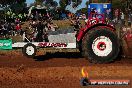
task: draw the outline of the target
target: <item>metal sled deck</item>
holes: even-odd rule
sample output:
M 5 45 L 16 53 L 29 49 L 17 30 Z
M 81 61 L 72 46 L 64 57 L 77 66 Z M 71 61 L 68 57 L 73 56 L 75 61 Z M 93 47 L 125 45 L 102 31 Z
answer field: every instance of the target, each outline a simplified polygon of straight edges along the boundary
M 29 43 L 30 43 L 36 46 L 36 47 L 40 47 L 44 48 L 48 47 L 59 48 L 76 48 L 76 43 L 57 43 L 43 42 L 16 42 L 18 43 L 14 43 L 12 44 L 12 48 L 21 48 L 28 44 Z

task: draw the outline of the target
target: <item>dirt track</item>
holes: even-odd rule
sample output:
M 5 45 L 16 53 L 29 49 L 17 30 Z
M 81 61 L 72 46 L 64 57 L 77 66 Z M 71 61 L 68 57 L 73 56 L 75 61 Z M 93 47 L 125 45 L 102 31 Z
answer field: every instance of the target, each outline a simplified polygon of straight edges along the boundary
M 79 55 L 79 53 L 61 53 L 49 54 L 42 56 L 38 56 L 33 59 L 24 57 L 20 52 L 16 52 L 11 54 L 15 54 L 13 55 L 9 54 L 7 55 L 1 54 L 0 57 L 0 88 L 84 88 L 80 86 L 81 70 L 82 67 L 85 67 L 85 70 L 87 70 L 91 79 L 128 79 L 132 80 L 132 59 L 128 58 L 122 58 L 121 60 L 107 64 L 92 64 L 90 63 Z M 103 86 L 92 86 L 89 88 L 132 88 L 132 86 L 128 85 L 128 86 Z

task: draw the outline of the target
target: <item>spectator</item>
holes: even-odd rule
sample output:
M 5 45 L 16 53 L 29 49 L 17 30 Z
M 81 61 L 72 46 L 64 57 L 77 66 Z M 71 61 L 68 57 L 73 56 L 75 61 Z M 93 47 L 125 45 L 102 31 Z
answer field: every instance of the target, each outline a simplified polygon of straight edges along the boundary
M 20 34 L 21 35 L 22 30 L 21 29 L 21 25 L 19 23 L 17 24 L 15 29 L 16 29 L 17 34 Z
M 85 20 L 86 20 L 86 14 L 82 14 L 82 19 Z
M 37 42 L 42 42 L 43 40 L 43 36 L 42 38 L 44 26 L 42 23 L 43 22 L 38 22 L 37 27 L 37 31 L 38 33 L 36 37 Z
M 32 28 L 35 29 L 36 29 L 37 25 L 36 21 L 32 21 Z
M 124 27 L 125 23 L 125 17 L 123 12 L 121 12 L 121 23 Z
M 57 25 L 52 23 L 53 22 L 47 22 L 46 27 L 46 31 L 54 31 L 59 27 Z
M 128 25 L 130 28 L 131 24 L 131 13 L 129 13 L 128 16 Z
M 27 27 L 31 30 L 33 28 L 32 25 L 33 22 L 30 18 L 29 23 L 29 27 Z
M 115 9 L 114 13 L 115 17 L 115 22 L 117 23 L 119 19 L 120 14 L 120 10 L 119 9 Z
M 130 12 L 130 16 L 131 26 L 132 29 L 132 12 Z
M 39 20 L 39 14 L 36 10 L 35 19 L 35 20 Z
M 63 21 L 64 20 L 66 19 L 66 14 L 64 13 L 63 12 L 61 16 Z
M 71 13 L 69 11 L 68 16 L 69 20 L 71 17 Z
M 78 12 L 76 14 L 77 17 L 80 17 L 81 14 Z
M 111 16 L 111 9 L 106 9 L 105 16 L 109 21 L 111 18 L 110 14 Z
M 0 36 L 2 33 L 2 22 L 0 22 Z
M 76 32 L 77 29 L 78 31 L 80 27 L 80 22 L 79 17 L 75 17 L 75 18 L 71 20 L 71 23 L 74 27 Z
M 56 20 L 59 20 L 60 16 L 59 18 L 59 11 L 57 9 L 55 17 Z
M 7 27 L 9 35 L 13 35 L 13 29 L 11 23 L 8 23 L 8 27 Z
M 6 22 L 5 21 L 2 25 L 2 29 L 1 30 L 4 37 L 7 37 L 8 32 L 7 27 L 8 27 L 8 23 Z
M 37 37 L 38 33 L 37 30 L 34 30 L 32 33 L 32 35 L 30 39 L 32 42 L 36 42 L 37 41 Z
M 16 18 L 15 21 L 16 24 L 19 24 L 20 23 L 20 19 L 18 18 Z

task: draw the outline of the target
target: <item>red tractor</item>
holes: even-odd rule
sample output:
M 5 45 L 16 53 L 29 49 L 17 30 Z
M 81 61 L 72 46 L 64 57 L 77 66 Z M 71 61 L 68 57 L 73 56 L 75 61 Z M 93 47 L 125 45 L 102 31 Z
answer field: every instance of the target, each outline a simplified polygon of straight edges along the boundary
M 113 61 L 118 55 L 118 54 L 120 50 L 120 45 L 119 40 L 117 36 L 115 28 L 111 25 L 106 23 L 104 17 L 104 15 L 100 14 L 91 14 L 89 18 L 86 23 L 85 27 L 79 28 L 81 29 L 77 32 L 74 32 L 70 34 L 71 33 L 66 33 L 62 34 L 59 32 L 61 34 L 56 34 L 59 36 L 54 35 L 55 31 L 53 34 L 53 35 L 48 36 L 49 42 L 36 42 L 20 43 L 14 43 L 13 47 L 23 47 L 23 54 L 29 57 L 35 56 L 37 49 L 36 47 L 47 48 L 45 47 L 60 48 L 78 48 L 85 58 L 88 58 L 89 61 L 95 63 L 105 63 Z M 76 40 L 71 42 L 72 39 L 74 39 Z M 64 40 L 61 38 L 63 38 L 67 41 L 62 41 Z M 72 34 L 72 37 L 68 37 L 71 36 Z

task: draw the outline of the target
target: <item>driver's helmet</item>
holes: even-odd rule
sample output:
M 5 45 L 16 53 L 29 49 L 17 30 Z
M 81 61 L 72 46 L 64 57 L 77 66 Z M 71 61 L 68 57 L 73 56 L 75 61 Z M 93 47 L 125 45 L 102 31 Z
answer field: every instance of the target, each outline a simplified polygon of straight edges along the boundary
M 93 8 L 94 12 L 96 9 L 97 8 Z
M 94 8 L 91 8 L 91 11 L 94 11 Z
M 91 8 L 91 11 L 95 11 L 97 9 L 95 8 Z

